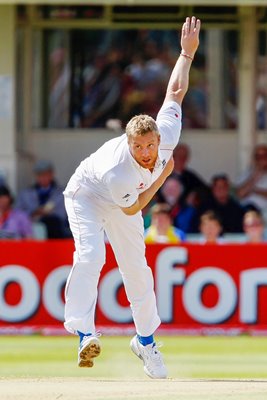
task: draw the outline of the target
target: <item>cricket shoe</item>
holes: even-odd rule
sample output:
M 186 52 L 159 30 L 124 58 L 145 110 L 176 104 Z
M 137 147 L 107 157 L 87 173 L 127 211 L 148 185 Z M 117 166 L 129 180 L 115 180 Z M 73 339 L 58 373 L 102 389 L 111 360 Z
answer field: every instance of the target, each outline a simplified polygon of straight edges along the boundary
M 130 346 L 134 354 L 136 355 L 143 361 L 145 373 L 151 378 L 158 379 L 163 379 L 167 378 L 167 370 L 164 364 L 162 356 L 155 342 L 154 343 L 144 346 L 138 340 L 137 336 L 134 336 L 130 342 Z
M 81 367 L 93 367 L 94 363 L 92 359 L 100 355 L 101 350 L 101 346 L 100 341 L 96 336 L 91 335 L 89 336 L 84 336 L 80 344 L 78 352 L 78 366 Z

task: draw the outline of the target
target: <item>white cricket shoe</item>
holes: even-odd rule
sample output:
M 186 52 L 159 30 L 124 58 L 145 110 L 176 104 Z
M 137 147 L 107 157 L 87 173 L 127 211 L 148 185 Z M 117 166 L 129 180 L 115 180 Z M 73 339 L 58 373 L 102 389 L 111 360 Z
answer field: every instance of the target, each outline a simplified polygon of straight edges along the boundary
M 83 339 L 80 344 L 78 352 L 78 366 L 81 367 L 93 367 L 94 363 L 93 362 L 93 358 L 98 357 L 101 351 L 101 347 L 100 340 L 95 336 L 91 335 L 89 336 L 84 336 Z
M 163 379 L 167 378 L 167 370 L 165 366 L 163 361 L 162 356 L 155 343 L 149 345 L 143 346 L 135 335 L 130 342 L 130 346 L 133 352 L 143 361 L 145 373 L 150 377 L 156 379 Z

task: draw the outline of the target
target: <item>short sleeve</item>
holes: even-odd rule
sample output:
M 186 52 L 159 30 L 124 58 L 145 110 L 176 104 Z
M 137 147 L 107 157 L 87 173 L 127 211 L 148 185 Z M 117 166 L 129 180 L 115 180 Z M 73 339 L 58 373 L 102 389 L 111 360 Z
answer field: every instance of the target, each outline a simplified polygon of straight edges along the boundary
M 116 204 L 120 207 L 127 208 L 127 207 L 131 207 L 137 200 L 139 195 L 137 191 L 132 184 L 131 186 L 128 181 L 124 180 L 121 179 L 114 174 L 111 174 L 107 177 L 106 181 L 111 197 L 115 204 Z
M 167 101 L 169 102 L 164 103 L 159 112 L 156 120 L 159 130 L 161 137 L 161 145 L 163 145 L 168 149 L 174 149 L 178 142 L 180 137 L 182 124 L 181 122 L 182 118 L 182 111 L 180 106 L 177 102 L 171 101 Z

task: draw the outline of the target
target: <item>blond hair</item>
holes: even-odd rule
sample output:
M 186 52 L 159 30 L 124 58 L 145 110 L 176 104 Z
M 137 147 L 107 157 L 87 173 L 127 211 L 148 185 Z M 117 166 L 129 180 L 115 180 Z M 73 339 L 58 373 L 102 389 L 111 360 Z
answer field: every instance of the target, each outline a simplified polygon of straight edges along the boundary
M 215 221 L 220 225 L 222 225 L 221 219 L 219 215 L 212 210 L 207 210 L 207 211 L 203 213 L 200 217 L 200 222 L 203 223 L 209 221 Z
M 131 136 L 136 136 L 140 135 L 143 136 L 150 132 L 154 132 L 158 134 L 159 136 L 159 131 L 156 123 L 154 119 L 148 115 L 142 114 L 143 115 L 138 115 L 133 117 L 128 123 L 126 127 L 126 134 L 128 138 Z
M 252 222 L 256 221 L 255 220 L 259 222 L 263 225 L 264 225 L 264 220 L 260 211 L 254 210 L 249 210 L 244 214 L 243 221 L 244 225 L 249 224 Z
M 170 215 L 171 213 L 171 207 L 166 203 L 155 203 L 151 208 L 151 212 L 152 216 L 158 214 L 165 214 Z

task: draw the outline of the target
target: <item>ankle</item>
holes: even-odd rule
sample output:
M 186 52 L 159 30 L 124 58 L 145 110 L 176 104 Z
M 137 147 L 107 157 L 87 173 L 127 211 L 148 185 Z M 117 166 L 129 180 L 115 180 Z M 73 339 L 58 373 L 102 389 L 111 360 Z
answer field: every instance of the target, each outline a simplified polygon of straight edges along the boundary
M 82 342 L 83 338 L 86 336 L 90 336 L 93 334 L 89 333 L 83 333 L 79 331 L 77 331 L 78 334 L 80 338 L 80 342 Z
M 144 346 L 146 346 L 154 343 L 154 337 L 153 335 L 147 336 L 142 336 L 137 334 L 138 341 Z

